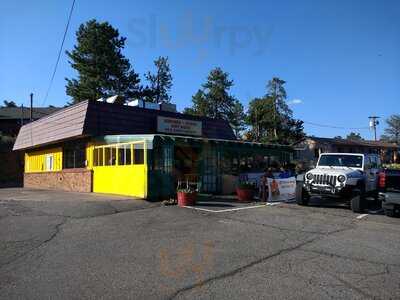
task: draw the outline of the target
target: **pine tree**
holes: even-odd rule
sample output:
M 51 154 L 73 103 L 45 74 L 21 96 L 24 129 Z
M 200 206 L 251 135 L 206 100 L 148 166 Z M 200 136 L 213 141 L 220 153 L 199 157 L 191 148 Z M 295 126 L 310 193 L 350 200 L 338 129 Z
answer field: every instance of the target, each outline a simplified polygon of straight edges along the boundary
M 241 138 L 242 136 L 243 131 L 245 128 L 245 122 L 246 114 L 245 114 L 243 105 L 237 100 L 235 100 L 230 121 L 231 126 L 237 138 Z
M 278 140 L 278 128 L 280 123 L 284 121 L 282 117 L 292 117 L 292 112 L 286 103 L 286 91 L 284 87 L 285 81 L 280 79 L 274 76 L 267 84 L 267 91 L 268 89 L 267 95 L 273 102 L 273 113 L 272 117 L 273 125 L 273 130 L 274 138 Z
M 67 79 L 66 91 L 67 95 L 71 96 L 73 104 L 87 99 L 97 99 L 103 97 L 109 97 L 115 95 L 120 95 L 127 98 L 138 97 L 141 92 L 139 75 L 134 72 L 128 59 L 124 57 L 121 51 L 125 45 L 125 38 L 120 36 L 118 30 L 114 28 L 107 22 L 100 23 L 95 20 L 91 20 L 86 23 L 81 25 L 76 33 L 77 43 L 71 52 L 67 51 L 65 52 L 70 59 L 69 63 L 78 73 L 78 79 Z
M 248 114 L 246 120 L 247 124 L 251 126 L 251 128 L 247 134 L 248 138 L 254 141 L 261 142 L 272 142 L 284 144 L 289 144 L 297 141 L 304 137 L 303 126 L 303 122 L 293 118 L 293 113 L 286 103 L 286 92 L 284 87 L 285 81 L 278 78 L 274 78 L 267 83 L 267 94 L 261 98 L 256 98 L 251 101 L 250 100 Z
M 146 79 L 149 81 L 150 85 L 148 88 L 146 100 L 157 103 L 162 102 L 170 103 L 171 97 L 169 93 L 172 86 L 172 77 L 168 60 L 168 57 L 160 57 L 154 61 L 157 70 L 155 74 L 151 74 L 149 71 L 146 75 Z
M 229 79 L 229 74 L 223 71 L 219 68 L 214 68 L 209 74 L 207 78 L 207 82 L 202 85 L 202 89 L 197 92 L 192 98 L 192 107 L 189 109 L 185 109 L 185 112 L 194 114 L 196 115 L 205 116 L 222 119 L 229 121 L 231 120 L 232 115 L 235 104 L 235 98 L 229 94 L 229 90 L 233 85 L 233 81 Z
M 387 126 L 384 131 L 387 139 L 396 143 L 400 143 L 400 116 L 399 114 L 396 114 L 392 115 L 386 120 Z

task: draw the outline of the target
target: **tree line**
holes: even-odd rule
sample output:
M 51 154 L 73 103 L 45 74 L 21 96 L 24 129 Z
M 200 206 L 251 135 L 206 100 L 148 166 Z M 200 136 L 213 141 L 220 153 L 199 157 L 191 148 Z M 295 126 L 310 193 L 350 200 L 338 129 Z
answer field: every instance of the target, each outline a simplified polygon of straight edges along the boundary
M 119 32 L 107 22 L 99 22 L 94 19 L 80 25 L 76 33 L 76 44 L 71 51 L 66 51 L 71 67 L 76 70 L 78 74 L 77 78 L 66 78 L 66 94 L 72 98 L 71 104 L 90 99 L 106 98 L 115 95 L 121 95 L 128 99 L 136 98 L 152 102 L 170 102 L 171 98 L 170 93 L 173 79 L 171 73 L 168 57 L 160 57 L 154 61 L 156 71 L 145 73 L 146 84 L 142 84 L 139 75 L 122 52 L 125 46 L 126 38 L 120 36 Z M 288 144 L 301 139 L 304 135 L 302 121 L 293 118 L 293 114 L 286 101 L 285 81 L 278 78 L 273 78 L 267 83 L 265 95 L 250 101 L 248 111 L 244 110 L 242 103 L 232 95 L 230 91 L 235 82 L 220 68 L 216 68 L 210 71 L 206 81 L 192 97 L 191 106 L 184 109 L 184 113 L 200 116 L 223 119 L 230 123 L 237 137 L 258 142 L 272 142 Z
M 120 36 L 119 31 L 106 22 L 99 22 L 94 19 L 80 25 L 76 33 L 76 44 L 71 51 L 66 51 L 71 67 L 77 71 L 77 78 L 66 78 L 66 94 L 72 98 L 71 104 L 90 99 L 106 98 L 115 95 L 120 95 L 127 99 L 141 99 L 151 102 L 171 102 L 170 92 L 173 79 L 170 68 L 168 57 L 159 57 L 154 61 L 155 71 L 144 74 L 145 83 L 141 83 L 140 77 L 129 61 L 122 53 L 127 38 Z M 268 81 L 266 85 L 265 94 L 250 100 L 247 112 L 239 100 L 230 93 L 234 83 L 228 73 L 217 67 L 209 72 L 206 80 L 192 97 L 190 107 L 185 108 L 183 112 L 187 114 L 223 119 L 229 122 L 238 138 L 258 142 L 269 142 L 285 144 L 291 144 L 304 138 L 303 122 L 293 117 L 293 113 L 286 101 L 287 97 L 284 80 L 275 77 Z M 400 143 L 400 115 L 393 115 L 387 121 L 387 127 L 383 139 Z M 4 107 L 16 107 L 13 101 L 4 101 Z M 361 139 L 360 135 L 356 133 L 351 133 L 348 138 L 355 139 Z

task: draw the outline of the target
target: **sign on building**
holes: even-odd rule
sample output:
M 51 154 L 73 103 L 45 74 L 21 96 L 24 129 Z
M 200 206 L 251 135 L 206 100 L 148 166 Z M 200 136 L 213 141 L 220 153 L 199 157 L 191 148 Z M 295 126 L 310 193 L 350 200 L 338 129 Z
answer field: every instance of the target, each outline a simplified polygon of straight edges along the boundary
M 158 116 L 157 121 L 157 131 L 162 133 L 177 134 L 187 135 L 194 136 L 202 136 L 202 121 L 196 121 L 190 120 L 180 119 Z

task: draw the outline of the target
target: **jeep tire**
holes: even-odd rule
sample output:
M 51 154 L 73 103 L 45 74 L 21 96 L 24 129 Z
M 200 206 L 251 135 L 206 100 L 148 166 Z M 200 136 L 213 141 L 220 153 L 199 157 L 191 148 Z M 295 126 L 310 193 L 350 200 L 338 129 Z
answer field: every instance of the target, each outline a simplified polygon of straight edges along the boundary
M 353 190 L 353 195 L 350 201 L 351 209 L 353 212 L 357 213 L 361 213 L 365 207 L 365 196 L 364 189 L 362 186 L 361 188 Z
M 297 204 L 304 206 L 307 206 L 309 202 L 310 196 L 308 192 L 303 188 L 302 187 L 300 194 L 299 192 L 296 196 L 296 200 Z
M 359 194 L 352 197 L 350 203 L 352 212 L 359 213 L 363 211 L 363 207 L 364 203 L 363 199 L 360 194 Z
M 390 217 L 394 217 L 395 215 L 394 209 L 384 209 L 384 212 L 386 216 Z

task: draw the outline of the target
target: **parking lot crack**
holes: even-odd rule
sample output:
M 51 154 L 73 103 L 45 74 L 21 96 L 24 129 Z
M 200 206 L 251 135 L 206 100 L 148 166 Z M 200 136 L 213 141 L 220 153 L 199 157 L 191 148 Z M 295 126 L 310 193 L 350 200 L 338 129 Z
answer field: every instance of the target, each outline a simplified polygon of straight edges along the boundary
M 333 234 L 353 229 L 357 226 L 353 221 L 352 223 L 343 228 L 324 234 L 320 234 L 313 238 L 303 242 L 291 247 L 284 248 L 270 255 L 266 256 L 242 266 L 230 271 L 207 279 L 180 289 L 173 294 L 169 299 L 175 299 L 179 295 L 193 289 L 202 287 L 212 282 L 225 279 L 236 275 L 252 267 L 265 262 L 280 255 L 289 253 L 293 251 L 301 249 L 303 251 L 305 251 L 301 248 L 326 237 Z M 230 219 L 229 217 L 225 219 Z M 275 228 L 279 229 L 280 227 Z
M 193 289 L 201 287 L 210 283 L 216 281 L 231 277 L 236 275 L 252 267 L 265 262 L 282 254 L 285 254 L 298 249 L 317 240 L 320 237 L 315 237 L 315 238 L 305 241 L 292 247 L 282 249 L 277 252 L 254 261 L 230 271 L 213 277 L 207 279 L 202 281 L 188 286 L 178 290 L 169 299 L 175 299 L 178 295 Z
M 68 218 L 63 218 L 62 221 L 56 224 L 53 231 L 48 238 L 45 239 L 27 251 L 19 255 L 15 256 L 10 260 L 0 265 L 0 269 L 13 263 L 21 259 L 22 259 L 35 250 L 47 244 L 56 238 L 56 236 L 60 233 L 61 229 L 61 228 L 68 220 Z

